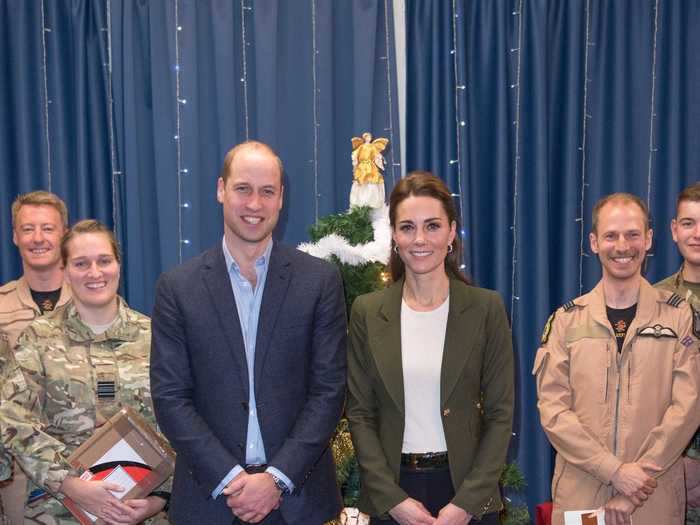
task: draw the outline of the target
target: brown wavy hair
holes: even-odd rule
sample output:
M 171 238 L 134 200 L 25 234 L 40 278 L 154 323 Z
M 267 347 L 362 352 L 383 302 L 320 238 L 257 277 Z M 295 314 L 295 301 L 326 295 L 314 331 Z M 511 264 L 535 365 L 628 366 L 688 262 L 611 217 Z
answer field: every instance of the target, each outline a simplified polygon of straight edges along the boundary
M 121 251 L 117 240 L 113 231 L 101 222 L 93 219 L 86 219 L 80 221 L 72 226 L 63 237 L 60 245 L 62 259 L 64 266 L 67 265 L 69 254 L 69 246 L 70 241 L 79 235 L 90 233 L 103 234 L 107 237 L 117 263 L 121 264 Z
M 441 179 L 426 171 L 413 171 L 397 183 L 392 192 L 389 199 L 389 218 L 392 229 L 396 228 L 396 215 L 398 206 L 406 199 L 411 196 L 421 196 L 430 197 L 440 201 L 450 224 L 454 221 L 458 233 L 452 244 L 453 250 L 445 257 L 445 269 L 449 277 L 458 279 L 471 286 L 471 281 L 460 269 L 462 257 L 462 245 L 459 233 L 460 229 L 459 219 L 451 192 Z M 392 281 L 399 281 L 405 274 L 405 265 L 395 250 L 395 244 L 392 238 L 392 244 L 389 265 Z

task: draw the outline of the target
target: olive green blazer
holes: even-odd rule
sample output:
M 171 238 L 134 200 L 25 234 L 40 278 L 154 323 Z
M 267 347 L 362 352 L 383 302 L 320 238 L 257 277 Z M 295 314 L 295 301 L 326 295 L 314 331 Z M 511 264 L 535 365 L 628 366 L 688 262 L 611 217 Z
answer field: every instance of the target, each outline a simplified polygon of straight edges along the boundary
M 476 517 L 502 509 L 498 482 L 505 460 L 511 433 L 513 405 L 513 358 L 511 332 L 501 298 L 496 292 L 467 285 L 451 278 L 448 317 L 441 375 L 441 413 L 449 457 L 450 472 L 456 494 L 452 502 Z M 401 353 L 401 307 L 403 280 L 381 291 L 359 297 L 353 304 L 349 330 L 347 415 L 361 474 L 360 510 L 374 516 L 382 515 L 409 496 L 398 486 L 405 416 L 404 411 L 404 390 Z

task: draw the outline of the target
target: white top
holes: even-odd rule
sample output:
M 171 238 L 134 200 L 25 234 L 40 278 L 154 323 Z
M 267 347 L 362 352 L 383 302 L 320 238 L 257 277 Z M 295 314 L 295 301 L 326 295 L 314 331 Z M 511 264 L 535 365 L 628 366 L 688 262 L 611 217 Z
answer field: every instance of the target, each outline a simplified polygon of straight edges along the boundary
M 401 348 L 404 392 L 405 424 L 402 453 L 442 452 L 447 450 L 441 415 L 440 398 L 441 368 L 449 307 L 449 296 L 442 305 L 431 311 L 416 311 L 411 309 L 406 302 L 402 300 L 401 313 Z

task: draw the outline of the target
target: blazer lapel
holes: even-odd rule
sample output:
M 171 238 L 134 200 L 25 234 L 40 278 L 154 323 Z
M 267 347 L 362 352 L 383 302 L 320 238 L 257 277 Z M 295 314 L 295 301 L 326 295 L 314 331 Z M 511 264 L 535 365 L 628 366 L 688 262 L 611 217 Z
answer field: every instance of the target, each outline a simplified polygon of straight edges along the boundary
M 458 280 L 450 279 L 450 303 L 446 331 L 441 373 L 441 406 L 444 407 L 463 372 L 465 366 L 478 341 L 477 332 L 483 321 L 475 316 L 470 317 L 466 314 L 473 304 L 469 293 L 469 289 L 462 286 Z
M 249 384 L 245 351 L 245 346 L 240 326 L 240 322 L 227 268 L 221 247 L 211 250 L 205 260 L 203 276 L 206 287 L 212 299 L 212 306 L 219 318 L 223 334 L 223 338 L 238 366 L 237 367 L 243 389 L 247 393 Z
M 373 352 L 376 365 L 386 388 L 401 413 L 404 414 L 404 392 L 401 347 L 401 308 L 403 279 L 390 286 L 386 291 L 384 300 L 378 311 L 376 337 L 371 347 L 378 351 Z
M 256 395 L 261 381 L 261 374 L 264 367 L 264 362 L 269 350 L 274 327 L 290 283 L 292 270 L 291 263 L 284 250 L 276 242 L 272 248 L 261 306 L 258 323 L 254 364 L 254 372 Z

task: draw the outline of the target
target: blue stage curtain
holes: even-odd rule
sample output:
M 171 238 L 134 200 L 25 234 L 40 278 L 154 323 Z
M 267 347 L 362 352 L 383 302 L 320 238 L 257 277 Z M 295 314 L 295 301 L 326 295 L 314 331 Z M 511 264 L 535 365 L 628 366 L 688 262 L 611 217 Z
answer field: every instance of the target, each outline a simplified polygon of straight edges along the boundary
M 0 281 L 5 282 L 21 273 L 19 259 L 12 244 L 10 205 L 17 194 L 38 189 L 48 189 L 66 200 L 72 220 L 91 216 L 110 223 L 112 216 L 112 194 L 108 121 L 106 12 L 103 4 L 87 0 L 67 2 L 25 2 L 21 0 L 2 0 L 0 4 L 0 74 L 2 78 L 0 90 L 0 246 Z
M 638 194 L 650 204 L 656 239 L 646 275 L 653 282 L 678 269 L 680 259 L 668 232 L 678 191 L 700 178 L 700 61 L 700 33 L 691 29 L 700 25 L 700 5 L 695 2 L 668 0 L 586 1 L 528 0 L 434 2 L 429 0 L 407 0 L 407 169 L 429 169 L 446 180 L 463 209 L 466 269 L 480 285 L 499 290 L 510 310 L 517 356 L 517 403 L 513 451 L 527 478 L 527 499 L 530 506 L 549 499 L 553 453 L 539 425 L 534 384 L 530 372 L 542 328 L 552 309 L 592 288 L 600 276 L 599 263 L 588 247 L 592 207 L 599 197 L 618 190 Z
M 389 189 L 401 175 L 392 4 L 391 0 L 364 0 L 360 2 L 259 0 L 175 0 L 164 2 L 96 0 L 63 2 L 0 0 L 0 70 L 3 74 L 0 110 L 0 243 L 5 246 L 0 255 L 0 282 L 20 274 L 19 262 L 11 246 L 9 205 L 18 193 L 41 188 L 55 191 L 68 202 L 73 220 L 90 216 L 99 218 L 115 227 L 125 252 L 122 283 L 124 295 L 131 306 L 149 313 L 158 274 L 220 241 L 222 233 L 221 209 L 216 200 L 216 182 L 225 152 L 240 140 L 257 139 L 273 145 L 285 163 L 285 203 L 276 237 L 292 245 L 308 239 L 307 229 L 320 217 L 347 209 L 352 176 L 350 138 L 365 131 L 391 139 L 386 176 Z

